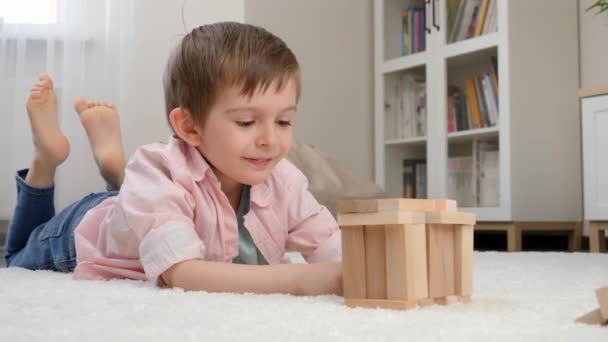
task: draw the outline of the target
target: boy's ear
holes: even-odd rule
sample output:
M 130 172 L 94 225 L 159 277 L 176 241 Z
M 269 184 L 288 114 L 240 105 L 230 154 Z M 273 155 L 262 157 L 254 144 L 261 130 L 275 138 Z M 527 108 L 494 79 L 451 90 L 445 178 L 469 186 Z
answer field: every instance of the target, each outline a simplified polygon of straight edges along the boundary
M 180 107 L 177 107 L 170 112 L 169 116 L 169 120 L 174 131 L 177 136 L 187 143 L 192 146 L 199 146 L 202 142 L 202 136 L 201 131 L 199 127 L 193 120 L 188 110 L 184 109 Z

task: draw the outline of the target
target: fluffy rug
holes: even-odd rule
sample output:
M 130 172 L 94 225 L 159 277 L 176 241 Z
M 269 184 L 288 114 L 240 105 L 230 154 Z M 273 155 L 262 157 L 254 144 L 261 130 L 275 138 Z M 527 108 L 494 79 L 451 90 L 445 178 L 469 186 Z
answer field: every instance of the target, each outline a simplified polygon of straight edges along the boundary
M 432 306 L 403 312 L 378 309 L 352 309 L 343 305 L 341 296 L 301 297 L 274 295 L 187 293 L 179 290 L 157 289 L 145 283 L 125 280 L 105 282 L 89 281 L 74 281 L 66 274 L 18 269 L 0 269 L 0 341 L 277 341 L 566 341 L 608 341 L 608 327 L 597 327 L 574 323 L 575 318 L 597 307 L 593 289 L 608 285 L 608 254 L 562 253 L 517 253 L 475 252 L 473 303 L 469 304 L 455 304 L 448 306 Z

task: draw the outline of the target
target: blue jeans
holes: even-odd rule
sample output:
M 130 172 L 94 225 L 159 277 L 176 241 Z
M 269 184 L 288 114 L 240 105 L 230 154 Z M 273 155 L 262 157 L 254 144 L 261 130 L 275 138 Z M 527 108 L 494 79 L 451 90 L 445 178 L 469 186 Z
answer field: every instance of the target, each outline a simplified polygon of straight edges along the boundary
M 54 198 L 54 186 L 46 188 L 35 188 L 25 183 L 25 178 L 28 170 L 17 171 L 16 181 L 17 185 L 17 201 L 14 213 L 9 225 L 5 258 L 7 267 L 21 267 L 34 270 L 51 270 L 63 272 L 72 272 L 76 265 L 76 256 L 73 232 L 88 210 L 93 208 L 106 198 L 117 195 L 118 191 L 110 191 L 98 193 L 93 193 L 74 203 L 55 215 Z

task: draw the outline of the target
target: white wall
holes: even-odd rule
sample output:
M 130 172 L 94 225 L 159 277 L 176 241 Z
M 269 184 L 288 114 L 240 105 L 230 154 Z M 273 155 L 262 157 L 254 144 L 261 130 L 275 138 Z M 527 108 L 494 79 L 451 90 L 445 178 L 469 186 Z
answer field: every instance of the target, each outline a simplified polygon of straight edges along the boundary
M 582 88 L 608 84 L 608 47 L 608 12 L 596 15 L 596 10 L 586 11 L 596 0 L 579 0 L 580 59 L 581 67 L 581 86 Z
M 303 76 L 303 88 L 301 101 L 296 115 L 295 138 L 300 142 L 316 145 L 322 151 L 358 175 L 373 181 L 373 51 L 372 0 L 245 0 L 245 21 L 252 24 L 260 25 L 283 39 L 296 55 L 301 65 Z
M 124 144 L 128 154 L 132 153 L 136 148 L 144 144 L 156 141 L 165 141 L 170 133 L 164 114 L 164 99 L 162 87 L 162 77 L 168 57 L 173 46 L 190 30 L 201 25 L 219 21 L 237 21 L 242 22 L 244 18 L 244 9 L 243 0 L 194 0 L 178 1 L 150 0 L 136 0 L 135 15 L 135 34 L 133 44 L 133 59 L 128 67 L 128 75 L 126 89 L 126 96 L 127 100 L 122 103 L 121 114 Z M 183 9 L 185 24 L 182 20 L 182 5 Z
M 133 48 L 126 52 L 131 58 L 121 68 L 125 73 L 122 77 L 125 83 L 121 85 L 121 96 L 118 107 L 121 118 L 121 126 L 123 134 L 123 142 L 127 158 L 140 146 L 152 142 L 166 141 L 171 133 L 165 118 L 164 98 L 162 84 L 163 73 L 170 53 L 173 47 L 187 32 L 198 26 L 219 21 L 244 21 L 244 9 L 243 0 L 192 0 L 174 1 L 152 0 L 135 0 L 133 9 L 134 17 L 134 32 L 129 45 Z M 73 157 L 58 171 L 56 202 L 58 208 L 63 208 L 87 193 L 103 190 L 103 183 L 94 168 L 94 164 L 87 163 L 92 165 L 83 180 L 78 181 L 78 187 L 69 187 L 70 172 L 78 172 L 78 163 L 84 162 Z M 82 174 L 77 176 L 83 178 Z
M 112 63 L 124 62 L 120 65 L 122 82 L 116 86 L 121 88 L 119 92 L 98 90 L 84 93 L 82 89 L 76 89 L 74 94 L 63 94 L 72 99 L 77 95 L 116 103 L 120 113 L 124 144 L 127 156 L 131 155 L 136 148 L 147 143 L 166 140 L 170 133 L 165 117 L 162 84 L 162 76 L 171 49 L 187 31 L 200 25 L 220 21 L 244 21 L 244 7 L 243 0 L 185 0 L 175 1 L 153 0 L 133 0 L 133 31 L 127 44 L 130 48 L 121 52 L 129 58 L 122 57 Z M 59 169 L 56 178 L 56 207 L 61 209 L 91 192 L 103 191 L 104 186 L 89 150 L 87 138 L 69 103 L 62 104 L 60 98 L 60 117 L 62 129 L 71 141 L 71 155 Z M 31 157 L 31 136 L 26 114 L 13 120 L 7 113 L 0 121 L 2 143 L 23 145 L 17 150 L 26 152 L 0 156 L 0 197 L 0 219 L 10 218 L 15 198 L 14 167 L 27 167 Z M 40 69 L 44 71 L 45 57 L 42 53 L 39 61 L 28 61 L 28 63 L 41 64 Z M 22 109 L 25 97 L 14 100 L 18 103 L 15 108 Z M 0 101 L 4 110 L 11 111 L 12 104 Z M 91 49 L 88 53 L 95 53 L 96 42 L 92 41 L 89 45 Z M 120 93 L 120 98 L 107 95 Z M 4 79 L 8 78 L 6 74 L 0 76 Z M 102 15 L 98 20 L 105 20 Z M 10 139 L 13 135 L 16 139 Z

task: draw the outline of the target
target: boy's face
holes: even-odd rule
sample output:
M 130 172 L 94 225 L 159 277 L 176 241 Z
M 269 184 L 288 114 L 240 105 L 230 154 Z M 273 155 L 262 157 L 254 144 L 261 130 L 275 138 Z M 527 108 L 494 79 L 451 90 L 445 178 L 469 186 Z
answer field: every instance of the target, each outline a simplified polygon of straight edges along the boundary
M 245 95 L 240 94 L 240 87 L 231 87 L 221 92 L 216 103 L 211 110 L 202 129 L 202 142 L 198 149 L 212 165 L 223 187 L 231 188 L 239 183 L 251 185 L 262 183 L 271 173 L 276 164 L 285 157 L 292 143 L 292 127 L 296 106 L 297 94 L 296 83 L 292 78 L 281 90 L 275 91 L 275 83 L 271 84 L 265 92 L 257 91 L 250 99 Z

